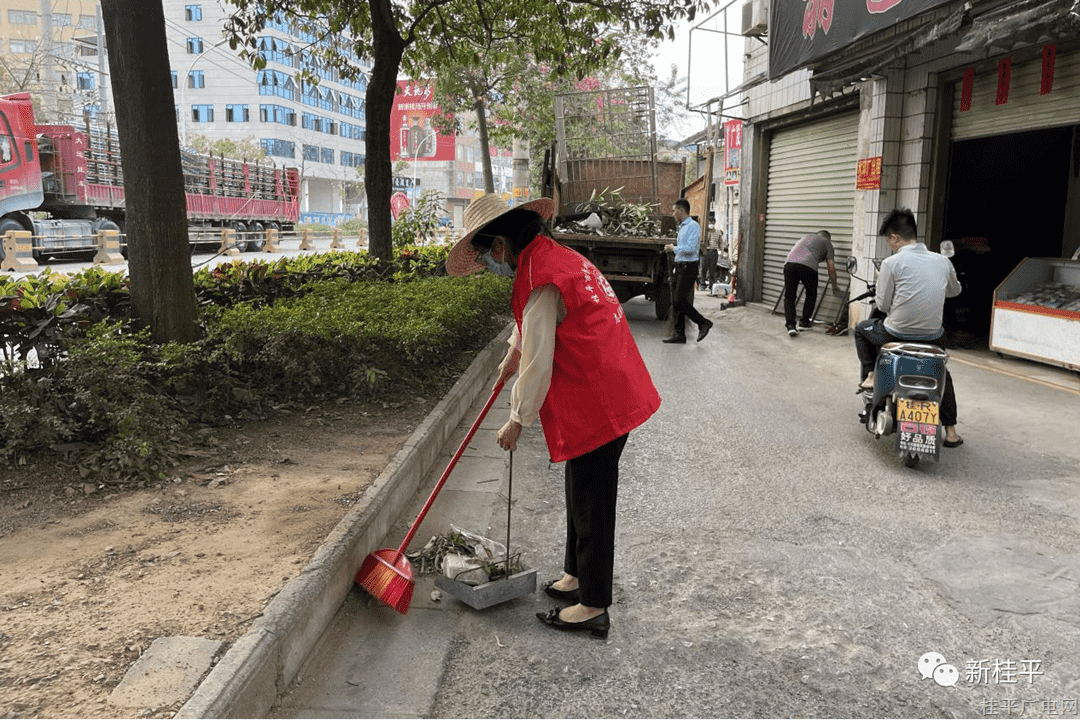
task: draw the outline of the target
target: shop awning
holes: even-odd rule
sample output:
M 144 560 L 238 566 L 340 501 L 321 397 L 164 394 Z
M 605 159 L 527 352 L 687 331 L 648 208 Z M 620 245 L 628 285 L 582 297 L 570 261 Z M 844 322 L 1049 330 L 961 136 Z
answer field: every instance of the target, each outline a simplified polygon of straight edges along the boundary
M 935 21 L 930 22 L 905 37 L 872 50 L 865 54 L 834 63 L 823 62 L 810 79 L 812 93 L 826 97 L 872 75 L 907 55 L 929 44 L 959 32 L 961 38 L 955 52 L 970 52 L 984 50 L 989 54 L 1006 52 L 1018 46 L 1080 39 L 1080 0 L 1021 0 L 972 18 L 971 11 L 962 5 Z
M 1080 0 L 1023 0 L 975 18 L 972 26 L 964 34 L 955 51 L 968 52 L 985 49 L 991 54 L 1008 51 L 1018 45 L 1028 45 L 1074 39 L 1080 37 Z
M 960 28 L 965 16 L 964 6 L 962 5 L 937 20 L 929 23 L 900 39 L 874 50 L 868 54 L 838 63 L 828 64 L 827 69 L 815 71 L 810 80 L 812 93 L 827 97 L 847 86 L 867 78 L 901 58 L 929 44 L 954 33 Z

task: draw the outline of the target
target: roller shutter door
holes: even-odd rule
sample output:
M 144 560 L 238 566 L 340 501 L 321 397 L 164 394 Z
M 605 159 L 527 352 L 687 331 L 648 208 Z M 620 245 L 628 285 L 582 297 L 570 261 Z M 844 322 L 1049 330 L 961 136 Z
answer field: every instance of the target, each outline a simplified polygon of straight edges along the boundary
M 783 291 L 783 266 L 793 245 L 802 235 L 822 229 L 830 230 L 835 251 L 840 285 L 844 287 L 843 270 L 844 260 L 851 253 L 857 162 L 858 114 L 850 113 L 828 119 L 774 132 L 770 149 L 763 267 L 762 300 L 772 306 Z M 819 301 L 823 304 L 815 319 L 831 323 L 835 319 L 841 302 L 826 289 L 828 274 L 823 262 L 819 267 Z
M 1007 103 L 996 105 L 998 75 L 993 69 L 975 73 L 970 109 L 961 113 L 962 83 L 956 83 L 953 95 L 953 119 L 952 140 L 957 141 L 989 136 L 1009 134 L 1031 130 L 1080 124 L 1080 53 L 1058 54 L 1055 60 L 1053 81 L 1051 92 L 1045 95 L 1040 94 L 1042 79 L 1042 61 L 1037 58 L 1012 66 Z

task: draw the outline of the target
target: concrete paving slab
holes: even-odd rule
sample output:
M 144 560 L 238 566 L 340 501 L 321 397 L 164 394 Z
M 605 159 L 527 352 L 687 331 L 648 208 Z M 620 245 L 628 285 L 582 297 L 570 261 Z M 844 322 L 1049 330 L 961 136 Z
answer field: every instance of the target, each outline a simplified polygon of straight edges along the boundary
M 302 676 L 274 710 L 272 717 L 287 718 L 300 717 L 309 718 L 426 717 L 434 700 L 445 654 L 454 632 L 454 618 L 441 607 L 412 607 L 405 617 L 388 607 L 372 603 L 358 590 L 348 596 L 333 624 L 337 630 L 333 648 L 350 648 L 349 652 L 322 653 L 318 647 L 313 653 L 314 661 L 301 672 Z
M 112 705 L 123 708 L 155 708 L 170 705 L 188 698 L 202 677 L 211 666 L 212 659 L 222 646 L 220 641 L 190 637 L 162 637 L 154 640 L 149 648 L 133 665 L 110 695 L 109 701 Z

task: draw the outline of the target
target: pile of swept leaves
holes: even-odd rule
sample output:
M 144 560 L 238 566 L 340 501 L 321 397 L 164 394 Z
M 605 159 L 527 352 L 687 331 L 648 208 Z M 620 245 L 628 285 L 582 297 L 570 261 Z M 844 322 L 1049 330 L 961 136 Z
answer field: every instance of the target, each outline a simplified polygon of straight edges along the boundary
M 628 237 L 662 237 L 662 224 L 655 205 L 642 203 L 637 204 L 624 201 L 621 195 L 622 187 L 614 190 L 606 188 L 598 192 L 594 190 L 589 200 L 577 206 L 575 214 L 562 218 L 562 222 L 553 228 L 556 233 Z
M 84 477 L 105 484 L 145 484 L 160 479 L 178 460 L 190 432 L 236 418 L 261 417 L 277 405 L 333 398 L 369 399 L 423 393 L 422 388 L 449 386 L 467 363 L 508 320 L 510 283 L 487 272 L 461 279 L 444 276 L 445 247 L 403 249 L 390 269 L 370 260 L 364 253 L 336 253 L 266 262 L 236 262 L 195 273 L 203 338 L 196 343 L 159 345 L 131 327 L 127 277 L 95 268 L 71 277 L 48 274 L 0 283 L 0 462 L 21 463 L 43 453 L 68 453 Z

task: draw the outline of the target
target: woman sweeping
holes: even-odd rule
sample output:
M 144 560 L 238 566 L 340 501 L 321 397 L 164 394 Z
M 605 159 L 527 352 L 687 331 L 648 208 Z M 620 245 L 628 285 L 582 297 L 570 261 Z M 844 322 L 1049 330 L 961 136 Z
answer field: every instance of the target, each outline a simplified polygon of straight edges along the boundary
M 496 434 L 499 446 L 513 451 L 521 432 L 539 417 L 552 462 L 565 462 L 567 529 L 563 577 L 545 584 L 545 593 L 570 605 L 536 615 L 543 623 L 559 630 L 587 632 L 605 639 L 611 626 L 607 609 L 612 603 L 615 524 L 619 461 L 630 431 L 642 424 L 659 408 L 660 399 L 634 341 L 620 302 L 599 270 L 578 253 L 554 241 L 547 224 L 553 213 L 553 202 L 546 197 L 511 209 L 492 194 L 474 200 L 465 211 L 466 235 L 451 249 L 447 262 L 448 274 L 460 276 L 488 268 L 500 274 L 514 274 L 512 305 L 516 326 L 500 370 L 500 382 L 518 374 L 512 389 L 510 419 Z

